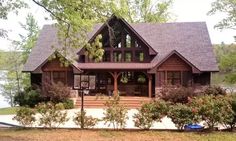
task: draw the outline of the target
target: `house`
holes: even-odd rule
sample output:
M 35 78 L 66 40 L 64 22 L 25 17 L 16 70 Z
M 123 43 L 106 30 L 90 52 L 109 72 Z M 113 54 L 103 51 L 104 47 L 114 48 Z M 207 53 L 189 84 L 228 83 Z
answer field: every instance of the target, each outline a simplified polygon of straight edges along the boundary
M 78 83 L 82 77 L 87 77 L 91 78 L 89 95 L 95 95 L 98 93 L 109 95 L 114 91 L 114 95 L 144 97 L 155 97 L 161 87 L 166 84 L 189 86 L 200 86 L 209 85 L 211 81 L 211 73 L 218 71 L 217 65 L 206 24 L 205 22 L 192 22 L 170 23 L 141 23 L 129 24 L 124 19 L 113 16 L 107 22 L 114 31 L 115 40 L 112 48 L 109 38 L 109 34 L 107 24 L 96 24 L 88 36 L 90 43 L 99 35 L 102 35 L 102 45 L 105 52 L 104 53 L 102 61 L 96 62 L 88 57 L 84 48 L 76 49 L 68 48 L 68 56 L 64 56 L 65 59 L 71 59 L 74 61 L 67 67 L 61 66 L 58 58 L 49 61 L 49 57 L 54 54 L 56 49 L 62 47 L 57 38 L 57 30 L 55 26 L 51 25 L 45 25 L 40 34 L 36 45 L 33 49 L 24 67 L 24 72 L 30 73 L 31 77 L 31 83 L 41 85 L 47 82 L 56 82 L 60 81 L 72 88 L 74 83 Z M 75 74 L 80 74 L 79 80 L 74 82 Z M 75 84 L 80 88 L 80 84 Z M 70 56 L 77 56 L 74 58 Z

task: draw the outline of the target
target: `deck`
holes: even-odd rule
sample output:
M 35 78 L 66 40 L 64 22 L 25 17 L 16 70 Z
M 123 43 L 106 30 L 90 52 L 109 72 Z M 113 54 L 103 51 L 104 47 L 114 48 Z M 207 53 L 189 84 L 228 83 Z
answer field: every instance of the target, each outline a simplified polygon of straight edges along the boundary
M 140 108 L 142 104 L 148 102 L 152 100 L 152 98 L 145 97 L 141 97 L 125 96 L 121 96 L 120 99 L 120 104 L 124 105 L 125 107 L 130 109 L 131 108 Z M 109 97 L 107 96 L 95 97 L 97 96 L 85 96 L 84 99 L 84 107 L 87 108 L 105 108 L 105 105 L 104 105 L 107 100 L 109 100 Z M 81 105 L 81 98 L 77 98 L 75 106 L 78 107 L 82 106 Z

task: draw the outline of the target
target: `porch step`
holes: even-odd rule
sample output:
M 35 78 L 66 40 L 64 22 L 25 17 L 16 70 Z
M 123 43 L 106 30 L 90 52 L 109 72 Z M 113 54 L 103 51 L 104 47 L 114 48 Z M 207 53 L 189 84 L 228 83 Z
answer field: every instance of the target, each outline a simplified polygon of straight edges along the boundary
M 143 97 L 121 97 L 120 100 L 120 104 L 123 105 L 128 108 L 140 108 L 142 104 L 147 102 L 151 101 L 151 98 Z M 109 101 L 109 97 L 101 98 L 103 99 L 99 98 L 97 100 L 95 96 L 85 96 L 84 99 L 84 107 L 87 108 L 105 108 L 105 107 L 104 103 L 105 104 L 108 99 Z M 76 101 L 76 105 L 74 106 L 79 107 L 81 106 L 81 100 L 79 97 Z

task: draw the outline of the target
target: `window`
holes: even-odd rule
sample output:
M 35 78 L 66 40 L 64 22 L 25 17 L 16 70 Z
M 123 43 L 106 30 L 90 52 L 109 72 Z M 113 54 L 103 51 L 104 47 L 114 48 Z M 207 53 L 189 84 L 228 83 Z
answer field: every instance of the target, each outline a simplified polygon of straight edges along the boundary
M 110 52 L 109 51 L 105 51 L 104 55 L 103 56 L 103 61 L 106 62 L 110 62 Z
M 66 83 L 65 80 L 66 80 L 65 77 L 66 79 L 65 72 L 63 71 L 56 71 L 54 72 L 53 73 L 53 82 L 56 83 L 61 82 L 65 84 Z
M 125 62 L 131 62 L 132 58 L 131 52 L 125 52 Z
M 141 47 L 138 43 L 136 39 L 135 44 L 136 49 L 137 48 L 141 48 Z
M 181 83 L 181 75 L 180 71 L 168 71 L 167 74 L 167 83 L 169 84 L 176 85 L 180 85 Z
M 129 34 L 127 34 L 126 37 L 126 48 L 131 48 L 131 38 Z
M 121 48 L 121 43 L 122 42 L 118 43 L 117 48 Z
M 121 62 L 122 60 L 122 53 L 120 52 L 114 52 L 113 57 L 114 60 L 112 61 L 117 62 Z
M 139 51 L 135 53 L 136 59 L 136 60 L 141 62 L 144 61 L 144 53 Z

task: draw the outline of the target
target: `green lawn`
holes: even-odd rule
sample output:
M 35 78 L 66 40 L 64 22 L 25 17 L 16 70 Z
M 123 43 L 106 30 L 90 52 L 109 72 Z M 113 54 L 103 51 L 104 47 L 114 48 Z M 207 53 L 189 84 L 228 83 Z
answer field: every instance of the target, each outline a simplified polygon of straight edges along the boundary
M 203 133 L 195 132 L 197 133 L 187 132 L 180 132 L 174 131 L 176 132 L 160 131 L 122 131 L 100 130 L 91 130 L 59 129 L 46 130 L 44 129 L 38 130 L 40 129 L 0 129 L 0 140 L 7 141 L 42 141 L 40 140 L 47 141 L 80 141 L 78 140 L 87 141 L 144 141 L 142 140 L 149 141 L 236 141 L 236 132 L 221 132 Z
M 9 107 L 7 108 L 0 108 L 0 115 L 6 115 L 15 114 L 17 109 L 20 107 Z

